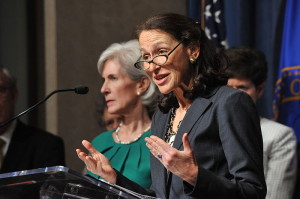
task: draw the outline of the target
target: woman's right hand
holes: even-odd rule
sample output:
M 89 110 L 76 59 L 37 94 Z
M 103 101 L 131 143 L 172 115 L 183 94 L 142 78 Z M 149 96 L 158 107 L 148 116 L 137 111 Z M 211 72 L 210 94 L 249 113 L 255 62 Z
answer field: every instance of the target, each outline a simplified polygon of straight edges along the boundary
M 109 182 L 115 184 L 117 175 L 115 171 L 111 166 L 109 160 L 102 154 L 93 147 L 91 143 L 83 139 L 82 144 L 90 153 L 92 155 L 90 156 L 84 152 L 79 149 L 76 149 L 77 154 L 80 159 L 84 162 L 88 170 L 95 174 L 100 176 Z

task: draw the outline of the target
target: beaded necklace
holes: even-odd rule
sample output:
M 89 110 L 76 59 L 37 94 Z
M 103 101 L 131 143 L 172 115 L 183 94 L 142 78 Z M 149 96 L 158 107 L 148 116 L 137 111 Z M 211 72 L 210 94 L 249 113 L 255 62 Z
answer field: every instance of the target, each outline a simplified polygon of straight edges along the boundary
M 119 132 L 121 127 L 123 124 L 124 123 L 120 123 L 120 124 L 116 130 L 115 131 L 115 136 L 117 140 L 118 143 L 121 144 L 128 144 L 132 143 L 136 141 L 140 138 L 141 138 L 143 134 L 150 130 L 151 125 L 150 125 L 141 133 L 137 136 L 134 140 L 126 142 L 121 141 L 121 140 L 118 135 Z
M 182 122 L 182 120 L 180 120 L 177 126 L 177 131 L 173 131 L 173 125 L 174 119 L 176 115 L 176 112 L 177 108 L 172 108 L 170 121 L 168 127 L 167 133 L 165 135 L 165 141 L 171 145 L 173 144 L 171 143 L 170 142 L 172 137 L 176 135 L 179 128 Z

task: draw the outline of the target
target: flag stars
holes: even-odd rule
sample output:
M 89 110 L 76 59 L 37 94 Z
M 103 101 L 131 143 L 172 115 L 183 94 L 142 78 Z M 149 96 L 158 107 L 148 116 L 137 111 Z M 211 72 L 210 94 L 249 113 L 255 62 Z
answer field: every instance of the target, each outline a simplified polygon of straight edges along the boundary
M 207 19 L 212 16 L 212 14 L 210 10 L 210 8 L 213 6 L 210 5 L 209 5 L 205 6 L 205 8 L 204 15 L 206 19 Z
M 203 13 L 205 21 L 204 23 L 205 25 L 204 31 L 210 41 L 211 40 L 216 46 L 225 48 L 229 47 L 226 41 L 226 33 L 224 21 L 224 17 L 223 6 L 222 1 L 216 0 L 205 0 L 205 4 Z
M 227 40 L 223 40 L 222 42 L 221 40 L 221 45 L 225 47 L 225 48 L 229 48 L 227 47 L 229 46 Z
M 205 28 L 205 32 L 209 40 L 211 40 L 211 36 L 210 29 L 209 30 L 206 26 Z
M 219 9 L 217 12 L 216 10 L 214 17 L 215 15 L 215 22 L 217 23 L 221 23 L 221 21 L 219 17 L 220 17 L 221 12 Z

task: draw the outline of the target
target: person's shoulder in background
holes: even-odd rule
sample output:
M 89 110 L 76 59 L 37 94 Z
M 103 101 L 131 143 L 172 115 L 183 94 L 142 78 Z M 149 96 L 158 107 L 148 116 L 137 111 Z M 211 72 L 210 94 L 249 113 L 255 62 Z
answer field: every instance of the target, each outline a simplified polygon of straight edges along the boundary
M 39 128 L 34 127 L 26 124 L 20 121 L 18 121 L 16 128 L 13 135 L 11 144 L 15 144 L 14 140 L 23 140 L 28 148 L 26 151 L 30 151 L 32 154 L 32 160 L 37 167 L 52 166 L 60 165 L 65 166 L 65 157 L 64 142 L 62 138 Z
M 280 138 L 280 139 L 284 137 L 287 139 L 288 138 L 295 143 L 295 147 L 296 145 L 296 137 L 294 132 L 293 129 L 287 126 L 282 124 L 265 118 L 261 118 L 261 128 L 264 139 Z

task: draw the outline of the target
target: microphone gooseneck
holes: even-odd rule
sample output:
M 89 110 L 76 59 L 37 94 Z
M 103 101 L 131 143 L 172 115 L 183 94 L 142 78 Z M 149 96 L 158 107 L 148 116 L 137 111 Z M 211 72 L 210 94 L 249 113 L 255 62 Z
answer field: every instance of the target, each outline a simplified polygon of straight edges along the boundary
M 37 103 L 31 107 L 22 112 L 14 117 L 5 122 L 1 124 L 0 123 L 0 128 L 1 128 L 7 125 L 13 121 L 20 117 L 26 113 L 27 113 L 31 111 L 44 102 L 54 94 L 56 93 L 63 92 L 73 91 L 77 94 L 87 94 L 89 90 L 89 88 L 85 86 L 76 86 L 75 88 L 63 89 L 54 90 L 43 99 L 41 100 Z
M 75 93 L 80 94 L 87 94 L 89 90 L 89 88 L 85 86 L 78 86 L 74 88 Z

